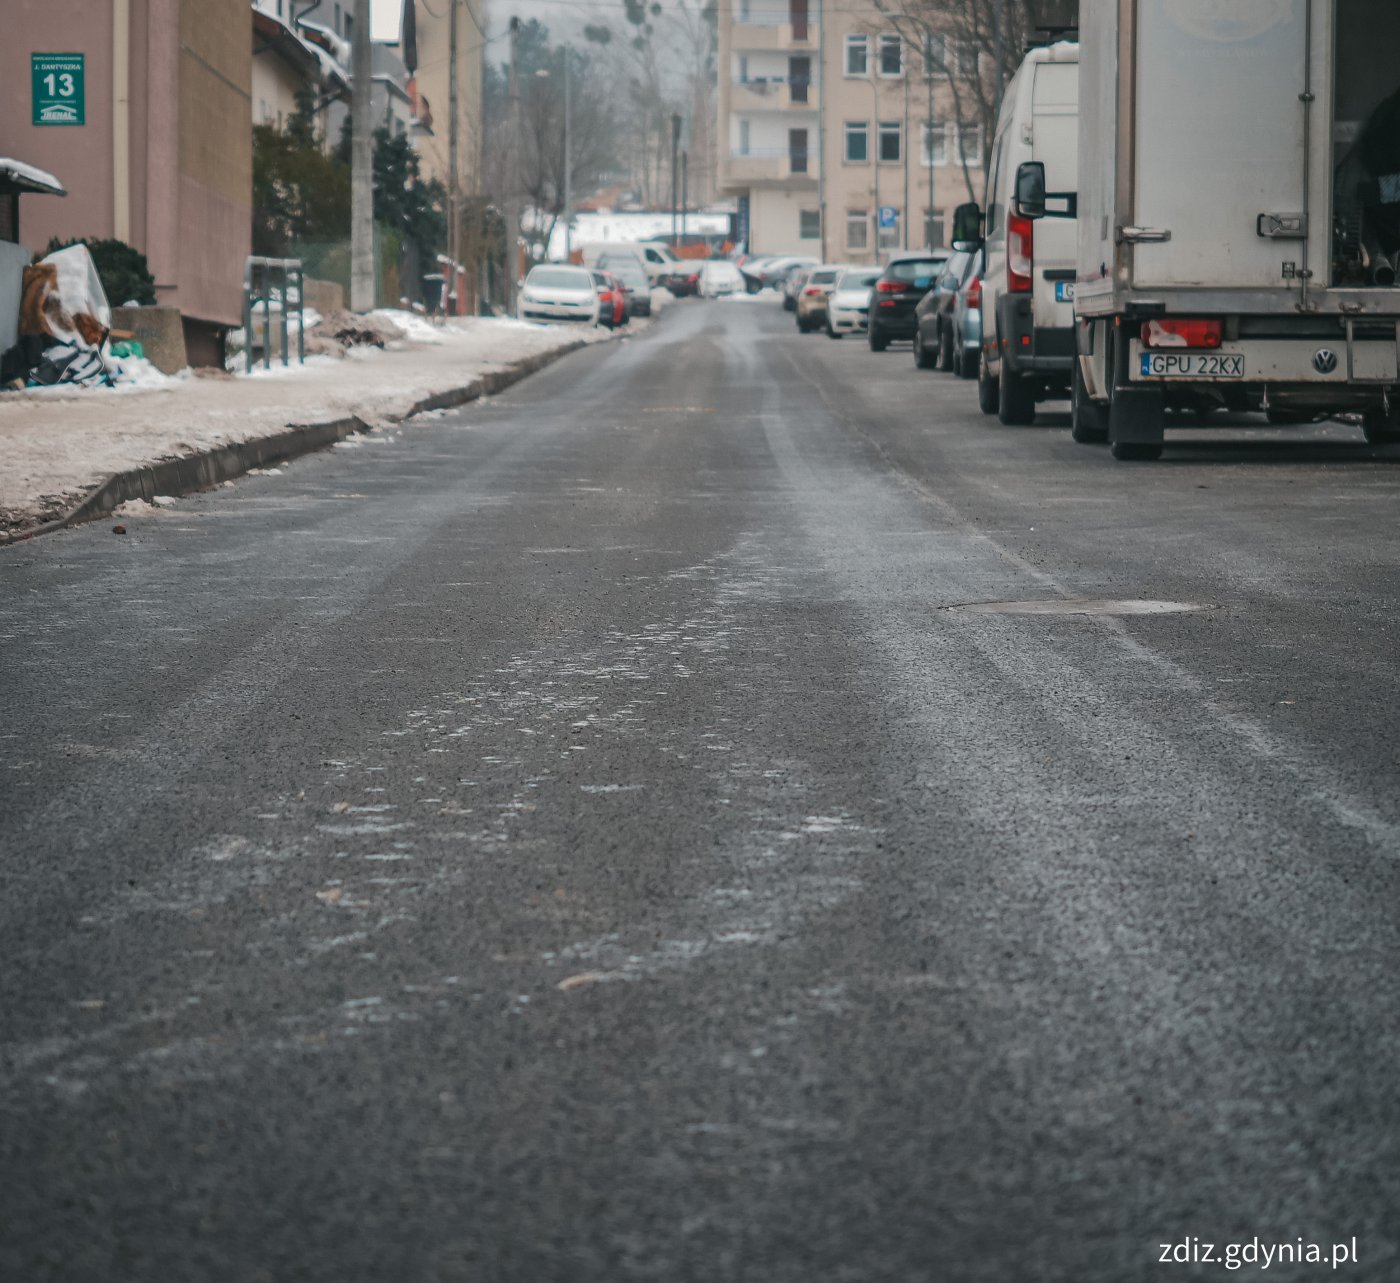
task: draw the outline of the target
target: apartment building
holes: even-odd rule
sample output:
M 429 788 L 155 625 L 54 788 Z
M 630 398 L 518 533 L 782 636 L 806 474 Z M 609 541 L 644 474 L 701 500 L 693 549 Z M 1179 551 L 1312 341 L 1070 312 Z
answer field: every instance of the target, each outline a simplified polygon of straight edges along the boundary
M 877 263 L 895 249 L 944 246 L 957 204 L 982 197 L 984 137 L 970 88 L 988 70 L 980 50 L 937 34 L 913 48 L 869 0 L 722 0 L 719 10 L 719 138 L 721 191 L 738 200 L 740 233 L 752 253 L 808 253 L 829 261 Z
M 58 176 L 69 195 L 28 197 L 22 234 L 27 248 L 41 252 L 50 237 L 117 237 L 145 253 L 155 279 L 158 301 L 181 309 L 191 364 L 221 364 L 224 331 L 240 323 L 243 264 L 251 241 L 252 111 L 249 0 L 5 0 L 5 41 L 0 48 L 0 155 L 18 156 Z

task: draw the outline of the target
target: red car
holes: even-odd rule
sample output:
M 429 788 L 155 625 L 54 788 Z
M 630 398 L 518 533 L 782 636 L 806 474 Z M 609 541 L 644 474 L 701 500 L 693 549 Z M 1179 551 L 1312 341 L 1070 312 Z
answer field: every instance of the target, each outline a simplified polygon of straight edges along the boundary
M 630 317 L 627 299 L 628 291 L 621 281 L 610 272 L 594 269 L 592 274 L 600 301 L 599 323 L 611 329 L 626 324 Z

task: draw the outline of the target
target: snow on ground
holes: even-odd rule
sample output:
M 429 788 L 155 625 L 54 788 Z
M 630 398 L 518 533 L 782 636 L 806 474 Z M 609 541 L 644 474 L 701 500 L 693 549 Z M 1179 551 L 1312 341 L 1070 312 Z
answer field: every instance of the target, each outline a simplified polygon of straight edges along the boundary
M 407 339 L 383 349 L 356 347 L 346 359 L 316 358 L 284 371 L 274 362 L 275 377 L 235 377 L 219 371 L 163 376 L 146 362 L 131 362 L 131 380 L 124 389 L 63 387 L 0 394 L 0 526 L 30 524 L 78 497 L 116 471 L 279 432 L 289 424 L 323 422 L 355 414 L 374 425 L 404 415 L 416 401 L 464 385 L 483 372 L 581 340 L 599 343 L 615 336 L 607 330 L 529 323 L 506 318 L 455 318 L 445 325 L 433 325 L 415 314 L 391 313 L 389 318 L 402 325 L 405 314 L 416 323 Z M 434 341 L 419 340 L 417 325 L 432 328 Z M 643 321 L 617 333 L 619 338 L 645 327 Z

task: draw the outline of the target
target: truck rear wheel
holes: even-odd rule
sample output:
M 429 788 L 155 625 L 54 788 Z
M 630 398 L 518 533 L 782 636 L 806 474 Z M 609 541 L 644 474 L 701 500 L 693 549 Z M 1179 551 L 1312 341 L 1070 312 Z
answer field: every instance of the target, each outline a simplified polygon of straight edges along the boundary
M 1084 386 L 1079 360 L 1076 356 L 1073 364 L 1071 398 L 1072 438 L 1079 443 L 1101 444 L 1107 440 L 1108 430 L 1104 410 L 1090 399 Z
M 1368 444 L 1380 446 L 1400 443 L 1400 420 L 1394 412 L 1387 413 L 1384 409 L 1373 409 L 1365 412 L 1363 419 L 1363 431 Z
M 1004 353 L 1000 364 L 999 383 L 999 402 L 998 415 L 1001 422 L 1009 426 L 1023 426 L 1032 424 L 1035 418 L 1036 406 L 1034 385 L 1030 380 L 1012 371 L 1007 357 Z
M 1162 443 L 1120 442 L 1111 444 L 1111 452 L 1114 459 L 1121 461 L 1154 461 L 1160 459 L 1163 452 Z

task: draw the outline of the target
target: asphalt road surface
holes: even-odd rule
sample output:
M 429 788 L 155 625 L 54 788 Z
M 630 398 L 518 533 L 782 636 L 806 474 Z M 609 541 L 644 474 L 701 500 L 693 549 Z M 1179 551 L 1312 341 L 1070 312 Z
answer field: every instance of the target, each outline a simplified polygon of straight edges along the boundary
M 1400 1276 L 1400 775 L 1400 452 L 1373 452 L 1347 427 L 1179 436 L 1161 463 L 1128 465 L 1070 441 L 1061 405 L 1032 428 L 1007 429 L 977 413 L 972 385 L 915 370 L 908 350 L 804 336 L 767 300 L 678 305 L 643 338 L 576 354 L 503 396 L 132 520 L 123 539 L 105 522 L 0 551 L 0 1279 L 161 1283 L 416 1280 L 1085 1283 L 1224 1278 L 1392 1280 Z M 1308 1268 L 1159 1263 L 1163 1245 L 1251 1243 L 1356 1244 L 1359 1264 Z

